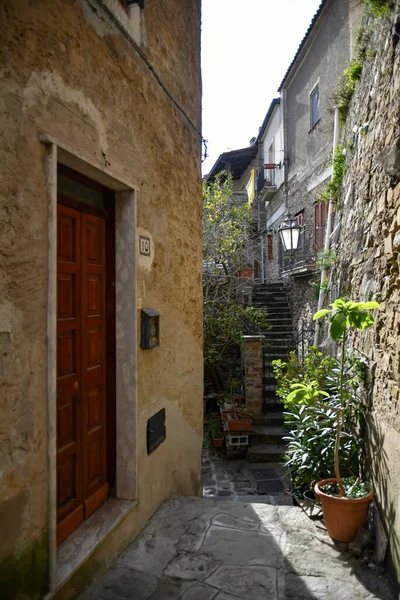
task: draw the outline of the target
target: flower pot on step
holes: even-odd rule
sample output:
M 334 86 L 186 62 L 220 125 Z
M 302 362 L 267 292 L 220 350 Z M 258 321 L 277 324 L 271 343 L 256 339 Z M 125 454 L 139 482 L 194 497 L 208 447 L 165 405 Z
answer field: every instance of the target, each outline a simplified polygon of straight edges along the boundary
M 229 431 L 252 431 L 252 420 L 249 416 L 245 415 L 235 415 L 226 413 L 225 421 Z
M 221 447 L 223 446 L 224 438 L 214 438 L 214 436 L 212 436 L 212 442 L 214 447 Z
M 324 485 L 337 482 L 335 478 L 329 478 L 316 483 L 314 490 L 317 500 L 321 502 L 325 524 L 331 538 L 337 541 L 344 542 L 349 542 L 353 541 L 360 527 L 363 527 L 367 516 L 368 506 L 373 497 L 373 491 L 363 498 L 349 498 L 329 495 L 321 490 Z

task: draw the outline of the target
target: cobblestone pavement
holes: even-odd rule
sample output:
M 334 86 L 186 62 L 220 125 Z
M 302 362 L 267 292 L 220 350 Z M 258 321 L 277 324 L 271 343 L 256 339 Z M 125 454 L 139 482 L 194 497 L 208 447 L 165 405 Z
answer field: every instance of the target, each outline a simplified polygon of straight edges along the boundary
M 227 499 L 273 504 L 292 504 L 291 498 L 285 490 L 287 486 L 284 477 L 284 467 L 277 463 L 251 463 L 243 459 L 226 459 L 223 450 L 213 448 L 208 436 L 205 431 L 203 446 L 202 466 L 203 484 L 203 498 L 219 498 L 223 497 Z
M 174 497 L 163 504 L 139 536 L 121 555 L 112 568 L 79 599 L 84 600 L 375 600 L 394 600 L 385 581 L 349 555 L 341 553 L 324 531 L 297 507 L 227 501 L 222 498 L 216 499 Z

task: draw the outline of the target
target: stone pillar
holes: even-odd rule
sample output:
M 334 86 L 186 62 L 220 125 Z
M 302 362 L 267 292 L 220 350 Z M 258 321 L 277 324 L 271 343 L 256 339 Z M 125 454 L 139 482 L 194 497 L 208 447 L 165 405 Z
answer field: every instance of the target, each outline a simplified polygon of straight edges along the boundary
M 260 416 L 262 413 L 262 344 L 263 336 L 244 336 L 244 351 L 245 375 L 246 409 L 255 416 Z

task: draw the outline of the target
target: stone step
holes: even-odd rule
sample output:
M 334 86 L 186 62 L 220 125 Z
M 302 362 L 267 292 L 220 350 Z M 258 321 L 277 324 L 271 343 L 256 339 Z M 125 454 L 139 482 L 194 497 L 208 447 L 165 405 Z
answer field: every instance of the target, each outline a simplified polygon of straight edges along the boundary
M 275 462 L 280 461 L 287 447 L 283 444 L 270 444 L 264 445 L 260 444 L 258 445 L 250 446 L 248 450 L 248 458 L 249 462 Z
M 266 372 L 266 373 L 262 379 L 262 383 L 267 385 L 272 384 L 276 384 L 276 379 L 273 373 L 271 372 Z
M 278 384 L 276 383 L 266 383 L 265 385 L 264 383 L 262 388 L 264 392 L 275 392 L 278 388 Z
M 282 303 L 272 304 L 265 301 L 256 301 L 252 303 L 252 305 L 261 309 L 266 309 L 268 316 L 286 315 L 290 315 L 291 309 L 288 303 Z
M 282 402 L 278 399 L 273 391 L 264 393 L 263 401 L 263 407 L 264 413 L 271 411 L 279 411 L 284 412 L 284 406 Z
M 292 325 L 292 319 L 290 315 L 286 315 L 277 312 L 276 315 L 271 316 L 270 314 L 269 317 L 269 323 L 272 325 L 278 324 L 287 325 Z
M 268 306 L 272 309 L 273 308 L 277 309 L 278 308 L 282 308 L 286 307 L 290 311 L 291 304 L 288 299 L 288 298 L 283 296 L 279 297 L 270 297 L 262 295 L 252 295 L 252 303 L 261 303 L 264 305 Z
M 260 426 L 273 425 L 282 425 L 284 422 L 284 417 L 282 411 L 270 411 L 259 417 L 253 417 L 253 426 L 260 425 Z
M 271 325 L 271 328 L 265 333 L 267 340 L 270 333 L 276 333 L 280 332 L 285 334 L 289 332 L 292 336 L 293 327 L 291 322 L 281 322 L 277 321 L 273 322 L 269 320 L 269 324 Z
M 251 438 L 251 445 L 268 444 L 274 443 L 281 444 L 283 436 L 288 432 L 283 426 L 279 425 L 264 425 L 254 424 L 253 427 L 253 432 Z
M 264 353 L 264 359 L 266 362 L 277 359 L 282 357 L 283 359 L 287 358 L 290 351 L 294 349 L 292 345 L 284 345 L 276 347 L 268 347 Z
M 277 352 L 272 354 L 272 353 L 267 356 L 264 355 L 264 362 L 265 366 L 272 366 L 272 361 L 275 360 L 280 359 L 284 361 L 286 361 L 288 357 L 288 352 Z

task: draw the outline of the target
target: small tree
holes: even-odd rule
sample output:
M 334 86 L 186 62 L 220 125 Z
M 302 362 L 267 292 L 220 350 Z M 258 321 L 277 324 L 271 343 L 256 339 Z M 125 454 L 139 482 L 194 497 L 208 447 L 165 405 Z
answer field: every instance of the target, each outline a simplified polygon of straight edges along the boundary
M 347 343 L 350 331 L 355 330 L 362 331 L 367 328 L 371 327 L 374 323 L 374 317 L 367 311 L 377 309 L 381 306 L 375 301 L 367 302 L 357 302 L 349 301 L 339 298 L 332 303 L 330 309 L 323 309 L 314 314 L 313 319 L 316 320 L 322 317 L 328 316 L 330 324 L 330 335 L 333 341 L 338 342 L 340 346 L 339 375 L 338 395 L 339 403 L 337 410 L 335 451 L 334 460 L 335 475 L 339 491 L 339 496 L 343 497 L 345 493 L 340 470 L 340 452 L 341 440 L 343 429 L 345 412 L 351 403 L 355 401 L 354 395 L 346 380 Z
M 203 286 L 204 308 L 204 356 L 206 365 L 210 368 L 214 380 L 219 388 L 223 387 L 220 371 L 221 364 L 241 343 L 244 334 L 253 332 L 262 333 L 268 329 L 266 310 L 244 306 L 241 299 L 245 282 L 239 272 L 252 265 L 259 246 L 258 234 L 254 230 L 252 222 L 253 213 L 252 207 L 233 191 L 232 178 L 222 171 L 213 182 L 205 182 L 203 186 Z

